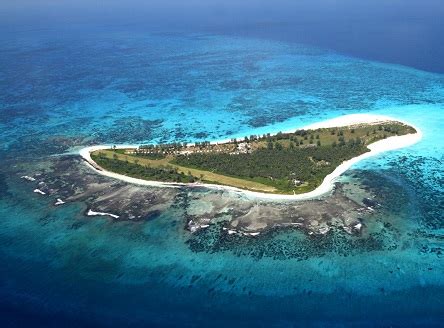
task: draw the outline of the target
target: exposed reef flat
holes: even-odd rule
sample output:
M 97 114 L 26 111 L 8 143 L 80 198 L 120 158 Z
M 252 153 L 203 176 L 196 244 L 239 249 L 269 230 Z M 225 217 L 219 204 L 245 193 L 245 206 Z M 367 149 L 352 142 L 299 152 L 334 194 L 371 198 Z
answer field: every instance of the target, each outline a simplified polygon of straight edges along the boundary
M 71 155 L 50 158 L 45 164 L 46 168 L 31 173 L 33 180 L 22 178 L 25 183 L 30 185 L 33 189 L 38 188 L 41 192 L 38 196 L 49 200 L 54 206 L 61 207 L 78 202 L 84 202 L 88 205 L 83 214 L 89 216 L 100 216 L 104 213 L 112 219 L 127 220 L 146 220 L 156 216 L 171 206 L 177 193 L 174 189 L 166 188 L 143 188 L 96 174 L 84 165 L 84 161 L 77 156 Z
M 349 234 L 361 234 L 363 228 L 362 217 L 372 214 L 376 204 L 365 203 L 365 199 L 373 199 L 375 195 L 360 189 L 359 197 L 353 199 L 344 193 L 343 184 L 337 184 L 332 196 L 322 199 L 301 201 L 293 203 L 251 199 L 242 194 L 223 189 L 216 190 L 203 187 L 189 188 L 185 187 L 169 188 L 157 188 L 132 184 L 97 174 L 88 167 L 80 157 L 73 155 L 50 158 L 45 168 L 37 172 L 19 171 L 17 177 L 25 175 L 34 179 L 20 179 L 29 186 L 31 193 L 37 186 L 44 194 L 35 196 L 45 198 L 53 206 L 62 207 L 74 202 L 82 202 L 87 203 L 83 213 L 88 216 L 95 215 L 107 217 L 111 220 L 124 221 L 141 221 L 161 219 L 162 214 L 173 211 L 183 218 L 183 228 L 194 234 L 215 225 L 223 226 L 223 233 L 249 236 L 253 238 L 270 230 L 286 227 L 293 227 L 311 234 L 325 234 L 334 227 L 340 229 Z

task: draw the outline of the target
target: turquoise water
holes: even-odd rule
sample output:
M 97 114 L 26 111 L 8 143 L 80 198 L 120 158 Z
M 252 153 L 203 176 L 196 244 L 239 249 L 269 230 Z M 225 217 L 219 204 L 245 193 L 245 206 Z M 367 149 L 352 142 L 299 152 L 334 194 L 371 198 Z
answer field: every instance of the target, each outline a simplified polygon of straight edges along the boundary
M 0 55 L 0 133 L 1 137 L 0 190 L 0 308 L 2 320 L 7 325 L 59 326 L 67 321 L 71 326 L 173 325 L 194 326 L 290 326 L 294 324 L 320 326 L 342 324 L 370 326 L 395 323 L 401 326 L 429 324 L 439 326 L 444 316 L 444 263 L 443 172 L 444 76 L 397 66 L 366 61 L 307 46 L 213 35 L 162 35 L 93 34 L 60 38 L 51 34 L 29 33 L 2 37 L 3 46 Z M 278 231 L 247 241 L 218 240 L 210 232 L 199 237 L 200 249 L 190 246 L 190 237 L 184 229 L 185 220 L 183 208 L 170 208 L 152 220 L 144 222 L 120 222 L 82 216 L 87 205 L 79 202 L 53 208 L 53 200 L 37 195 L 19 176 L 42 167 L 49 158 L 89 144 L 212 140 L 249 134 L 285 130 L 341 115 L 362 112 L 389 115 L 412 123 L 422 130 L 425 138 L 416 145 L 361 162 L 343 180 L 358 182 L 381 191 L 387 197 L 383 207 L 367 225 L 378 237 L 373 245 L 359 243 L 359 237 L 345 237 L 340 232 L 318 239 L 297 231 Z

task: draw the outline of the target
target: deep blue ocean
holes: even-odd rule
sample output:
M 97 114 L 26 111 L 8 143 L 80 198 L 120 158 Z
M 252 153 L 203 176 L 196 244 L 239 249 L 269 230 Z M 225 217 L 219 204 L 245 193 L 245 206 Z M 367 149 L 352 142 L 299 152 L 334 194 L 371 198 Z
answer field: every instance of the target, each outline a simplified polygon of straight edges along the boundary
M 349 55 L 344 51 L 283 38 L 252 35 L 193 31 L 170 33 L 116 27 L 84 31 L 35 27 L 11 28 L 0 36 L 0 327 L 152 327 L 197 326 L 201 327 L 386 326 L 442 326 L 444 318 L 444 78 L 440 63 L 427 62 L 427 71 L 403 65 L 404 56 L 397 62 L 386 56 L 384 63 Z M 366 160 L 353 168 L 352 172 L 368 185 L 375 185 L 390 196 L 379 218 L 387 247 L 375 250 L 351 250 L 338 241 L 331 250 L 309 254 L 305 260 L 285 256 L 295 239 L 315 243 L 301 232 L 279 231 L 271 245 L 276 248 L 276 257 L 252 257 L 246 249 L 260 249 L 260 237 L 251 245 L 234 245 L 225 251 L 195 252 L 189 246 L 180 211 L 173 209 L 164 212 L 154 219 L 141 222 L 121 222 L 84 216 L 85 204 L 77 201 L 54 208 L 54 199 L 34 193 L 20 175 L 44 167 L 49 159 L 93 143 L 126 143 L 210 140 L 291 129 L 329 118 L 352 113 L 372 113 L 389 115 L 412 123 L 423 131 L 423 140 L 414 146 Z M 355 181 L 354 174 L 348 174 L 342 179 Z

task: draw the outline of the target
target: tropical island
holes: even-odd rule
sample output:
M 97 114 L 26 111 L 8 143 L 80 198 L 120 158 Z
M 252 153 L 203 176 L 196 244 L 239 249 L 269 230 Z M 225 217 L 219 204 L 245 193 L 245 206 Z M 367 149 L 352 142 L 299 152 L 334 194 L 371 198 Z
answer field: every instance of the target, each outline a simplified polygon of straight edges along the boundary
M 383 142 L 391 148 L 397 139 L 419 135 L 415 128 L 402 122 L 374 117 L 369 120 L 368 116 L 364 123 L 355 118 L 335 127 L 330 124 L 318 125 L 290 132 L 279 132 L 275 134 L 252 135 L 239 139 L 234 138 L 223 142 L 197 142 L 193 144 L 181 143 L 139 145 L 138 147 L 93 147 L 87 150 L 87 155 L 83 156 L 96 170 L 139 180 L 160 182 L 169 185 L 183 184 L 223 186 L 261 193 L 284 195 L 297 195 L 309 193 L 320 187 L 324 180 L 345 163 L 366 155 L 371 151 L 371 146 Z

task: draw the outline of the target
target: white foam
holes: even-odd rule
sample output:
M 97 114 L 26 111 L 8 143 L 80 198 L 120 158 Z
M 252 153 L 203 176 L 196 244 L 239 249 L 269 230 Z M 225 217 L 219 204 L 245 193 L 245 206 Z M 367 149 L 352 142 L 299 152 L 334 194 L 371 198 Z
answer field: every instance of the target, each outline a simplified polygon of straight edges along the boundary
M 56 202 L 53 204 L 56 206 L 61 205 L 66 203 L 62 200 L 63 199 L 58 198 L 57 198 Z
M 242 233 L 245 235 L 250 236 L 254 236 L 252 237 L 257 236 L 261 233 L 259 232 L 253 232 L 249 233 Z
M 117 219 L 118 217 L 119 219 L 119 216 L 114 214 L 103 212 L 98 212 L 92 211 L 90 208 L 87 214 L 89 216 L 109 216 Z
M 21 178 L 29 181 L 35 181 L 36 179 L 32 177 L 24 175 L 25 176 L 21 176 Z

